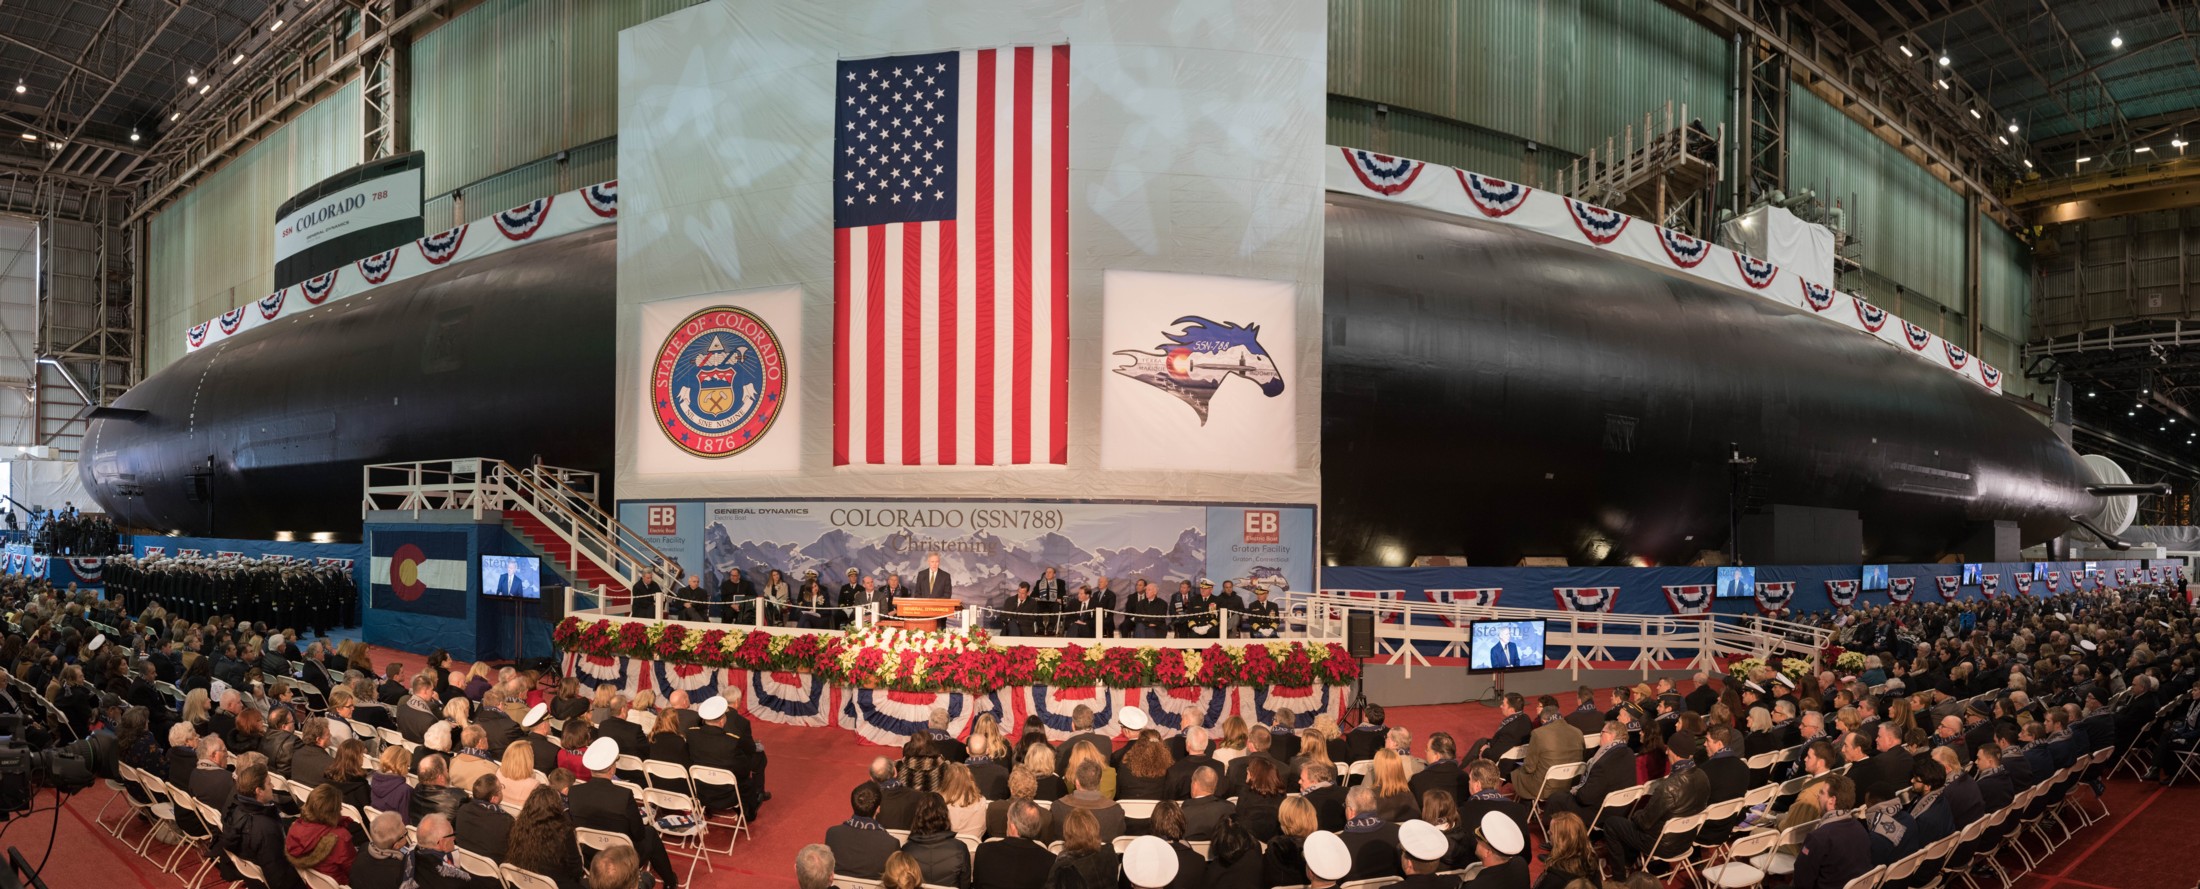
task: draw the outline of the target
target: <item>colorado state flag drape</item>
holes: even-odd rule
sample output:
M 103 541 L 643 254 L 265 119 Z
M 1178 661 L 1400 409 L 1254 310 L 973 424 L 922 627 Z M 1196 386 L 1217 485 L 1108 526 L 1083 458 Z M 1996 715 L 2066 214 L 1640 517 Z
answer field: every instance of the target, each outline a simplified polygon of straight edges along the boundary
M 437 616 L 463 618 L 468 611 L 468 536 L 462 532 L 377 532 L 372 534 L 371 607 Z
M 1058 45 L 960 51 L 843 61 L 836 71 L 834 169 L 835 254 L 834 465 L 962 466 L 1067 463 L 1068 374 L 1068 45 Z

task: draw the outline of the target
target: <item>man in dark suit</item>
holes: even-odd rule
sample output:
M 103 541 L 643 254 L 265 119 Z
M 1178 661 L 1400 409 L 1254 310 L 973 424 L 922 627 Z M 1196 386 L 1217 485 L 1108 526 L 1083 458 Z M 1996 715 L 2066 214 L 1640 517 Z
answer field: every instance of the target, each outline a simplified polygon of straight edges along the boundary
M 1236 812 L 1235 804 L 1218 798 L 1216 793 L 1219 780 L 1218 769 L 1203 766 L 1194 772 L 1191 778 L 1189 798 L 1180 807 L 1186 823 L 1185 841 L 1212 840 L 1222 820 Z M 1097 769 L 1094 765 L 1087 763 L 1087 767 Z
M 1302 764 L 1300 774 L 1301 795 L 1315 808 L 1320 829 L 1334 832 L 1343 829 L 1346 820 L 1345 789 L 1336 783 L 1337 774 L 1333 766 L 1325 763 L 1310 761 Z
M 1528 805 L 1507 796 L 1502 790 L 1503 780 L 1495 763 L 1487 760 L 1475 760 L 1467 768 L 1466 794 L 1457 800 L 1462 824 L 1479 824 L 1485 814 L 1495 812 L 1510 818 L 1525 835 L 1528 823 Z
M 1796 858 L 1792 886 L 1796 889 L 1839 889 L 1872 868 L 1870 833 L 1862 820 L 1851 817 L 1829 817 L 1822 820 L 1808 833 Z M 1845 813 L 1856 803 L 1855 788 L 1845 775 L 1829 774 L 1814 780 L 1805 793 L 1818 792 L 1823 810 L 1829 813 Z
M 425 732 L 441 719 L 440 706 L 434 696 L 433 687 L 434 677 L 431 671 L 423 671 L 414 676 L 412 683 L 412 694 L 406 697 L 396 708 L 395 718 L 398 724 L 398 729 L 406 739 L 418 743 L 425 743 Z
M 1071 714 L 1071 730 L 1074 734 L 1056 749 L 1058 758 L 1064 757 L 1079 743 L 1088 743 L 1104 758 L 1111 757 L 1115 750 L 1112 738 L 1094 731 L 1095 714 L 1090 706 L 1079 704 Z
M 1456 759 L 1456 745 L 1448 732 L 1434 732 L 1429 737 L 1426 747 L 1428 758 L 1426 766 L 1408 781 L 1414 799 L 1421 800 L 1429 790 L 1442 790 L 1453 795 L 1454 801 L 1466 799 L 1466 776 Z M 1232 768 L 1237 767 L 1237 762 L 1233 761 Z
M 1577 687 L 1577 706 L 1564 718 L 1581 731 L 1585 737 L 1599 733 L 1606 719 L 1596 702 L 1594 690 L 1587 685 Z
M 1625 727 L 1614 719 L 1603 724 L 1599 733 L 1600 747 L 1568 789 L 1557 791 L 1545 799 L 1546 808 L 1554 812 L 1570 812 L 1589 823 L 1607 795 L 1636 784 L 1635 755 L 1626 743 Z
M 1167 773 L 1167 791 L 1169 798 L 1181 801 L 1190 798 L 1194 773 L 1201 768 L 1211 769 L 1218 775 L 1223 772 L 1223 766 L 1209 755 L 1210 737 L 1204 728 L 1195 726 L 1182 734 L 1186 748 L 1185 754 L 1172 765 Z
M 450 819 L 456 816 L 459 806 L 468 798 L 465 792 L 449 786 L 448 762 L 442 755 L 426 755 L 417 765 L 417 782 L 410 797 L 409 820 L 416 824 L 424 817 L 431 814 L 440 814 Z
M 1705 738 L 1705 746 L 1708 756 L 1702 765 L 1709 787 L 1708 803 L 1716 803 L 1742 797 L 1750 787 L 1750 774 L 1741 756 L 1739 732 L 1728 726 L 1721 726 L 1708 732 Z
M 2002 749 L 1996 744 L 1988 741 L 1973 752 L 1978 772 L 1975 780 L 1982 805 L 1990 813 L 2006 808 L 2013 800 L 2016 790 L 2013 782 L 2001 765 Z
M 376 688 L 376 700 L 387 706 L 396 707 L 408 694 L 407 686 L 401 681 L 402 665 L 395 662 L 387 664 L 385 678 Z
M 874 782 L 856 785 L 850 795 L 852 817 L 827 829 L 823 843 L 834 851 L 835 873 L 861 879 L 878 879 L 882 874 L 887 858 L 899 851 L 900 843 L 876 818 L 881 803 L 880 788 Z
M 1523 696 L 1516 692 L 1506 694 L 1499 704 L 1501 720 L 1493 735 L 1471 747 L 1467 758 L 1495 760 L 1503 754 L 1528 742 L 1534 726 L 1532 721 L 1524 713 L 1526 703 Z
M 620 753 L 647 759 L 650 746 L 647 736 L 640 727 L 627 717 L 632 702 L 624 695 L 617 695 L 605 717 L 596 721 L 596 733 L 598 737 L 614 739 Z M 537 763 L 542 762 L 539 749 Z M 531 711 L 529 717 L 535 716 Z
M 642 812 L 631 791 L 612 783 L 609 776 L 618 755 L 616 743 L 599 737 L 585 752 L 582 764 L 592 772 L 591 780 L 575 784 L 568 791 L 568 809 L 575 826 L 621 833 L 633 839 L 638 852 L 666 889 L 677 889 L 678 878 L 659 834 L 644 820 Z
M 1377 811 L 1373 788 L 1363 785 L 1349 789 L 1346 794 L 1346 827 L 1339 833 L 1352 857 L 1353 866 L 1346 881 L 1402 876 L 1397 825 L 1381 818 Z
M 1962 715 L 1964 727 L 1962 738 L 1964 749 L 1974 752 L 1982 746 L 1994 741 L 1994 723 L 1991 718 L 1993 706 L 1991 700 L 1981 699 L 1972 702 L 1966 707 Z
M 227 746 L 219 736 L 209 735 L 199 741 L 199 760 L 190 776 L 187 788 L 191 796 L 219 811 L 226 811 L 235 794 L 233 774 L 226 768 L 229 759 Z
M 1699 714 L 1708 715 L 1713 707 L 1718 701 L 1718 692 L 1711 687 L 1711 676 L 1708 672 L 1700 671 L 1694 675 L 1695 686 L 1684 698 L 1687 708 Z
M 496 774 L 478 776 L 471 788 L 472 799 L 460 806 L 458 814 L 454 820 L 458 846 L 500 862 L 505 858 L 509 835 L 514 821 L 513 816 L 501 807 L 501 782 Z
M 1371 760 L 1376 752 L 1386 745 L 1388 737 L 1388 729 L 1385 724 L 1386 713 L 1382 705 L 1370 703 L 1365 709 L 1365 721 L 1346 734 L 1344 739 L 1346 749 L 1352 762 Z
M 1488 662 L 1491 669 L 1508 669 L 1522 664 L 1518 644 L 1512 639 L 1512 629 L 1510 625 L 1500 624 L 1496 629 L 1497 639 L 1485 649 Z
M 915 583 L 913 595 L 920 598 L 951 598 L 953 594 L 953 580 L 950 574 L 940 569 L 940 558 L 938 552 L 928 554 L 926 568 L 918 572 Z
M 1024 582 L 1019 584 L 1012 598 L 1002 608 L 1000 619 L 1003 624 L 1003 634 L 1009 636 L 1031 636 L 1038 635 L 1041 623 L 1048 611 L 1044 603 L 1033 597 L 1030 583 Z
M 1016 800 L 1009 803 L 1006 821 L 1007 839 L 980 844 L 976 853 L 972 873 L 972 889 L 1039 889 L 1044 886 L 1057 856 L 1035 840 L 1043 830 L 1043 812 L 1031 800 Z
M 493 758 L 501 759 L 508 746 L 519 739 L 522 733 L 520 727 L 503 708 L 505 697 L 501 688 L 493 687 L 484 694 L 481 707 L 474 710 L 473 719 L 484 731 L 486 745 L 484 749 L 490 752 Z
M 505 571 L 496 580 L 495 595 L 503 597 L 528 598 L 529 586 L 526 581 L 518 572 L 519 565 L 516 559 L 508 559 L 505 563 Z
M 1902 739 L 1902 728 L 1891 721 L 1882 721 L 1876 728 L 1876 739 L 1880 752 L 1871 758 L 1874 766 L 1871 771 L 1872 783 L 1856 782 L 1861 793 L 1870 794 L 1875 791 L 1884 798 L 1891 799 L 1907 786 L 1914 762 Z
M 892 762 L 884 757 L 875 757 L 869 768 L 870 784 L 878 787 L 880 801 L 875 813 L 876 819 L 888 829 L 909 830 L 919 793 L 911 789 L 898 778 Z
M 313 788 L 324 782 L 325 773 L 334 760 L 327 748 L 329 741 L 329 730 L 327 718 L 314 717 L 306 720 L 302 730 L 304 741 L 292 752 L 289 772 L 286 778 Z
M 739 808 L 753 819 L 761 801 L 760 792 L 749 787 L 753 778 L 747 767 L 752 758 L 753 740 L 726 728 L 731 710 L 723 697 L 712 697 L 699 706 L 698 715 L 704 717 L 702 725 L 688 735 L 689 754 L 694 765 L 721 768 L 733 773 L 740 789 L 740 793 L 722 785 L 697 784 L 697 792 L 706 808 L 715 811 L 727 811 Z
M 555 764 L 561 748 L 558 742 L 551 734 L 551 728 L 547 719 L 547 705 L 539 705 L 527 714 L 527 718 L 522 721 L 524 734 L 522 739 L 530 745 L 536 764 Z M 642 751 L 646 755 L 646 745 Z M 619 742 L 614 741 L 615 748 Z

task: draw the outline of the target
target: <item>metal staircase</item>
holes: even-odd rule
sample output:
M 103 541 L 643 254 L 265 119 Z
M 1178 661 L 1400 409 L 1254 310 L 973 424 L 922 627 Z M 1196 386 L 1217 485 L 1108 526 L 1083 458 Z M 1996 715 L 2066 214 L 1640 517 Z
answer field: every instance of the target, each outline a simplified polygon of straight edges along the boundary
M 570 580 L 577 594 L 595 597 L 597 606 L 609 613 L 631 612 L 629 593 L 647 571 L 669 580 L 680 575 L 680 566 L 641 535 L 621 523 L 598 503 L 599 476 L 592 472 L 540 464 L 522 469 L 500 460 L 485 458 L 461 458 L 364 466 L 363 519 L 376 512 L 466 511 L 483 520 L 493 511 L 506 526 Z

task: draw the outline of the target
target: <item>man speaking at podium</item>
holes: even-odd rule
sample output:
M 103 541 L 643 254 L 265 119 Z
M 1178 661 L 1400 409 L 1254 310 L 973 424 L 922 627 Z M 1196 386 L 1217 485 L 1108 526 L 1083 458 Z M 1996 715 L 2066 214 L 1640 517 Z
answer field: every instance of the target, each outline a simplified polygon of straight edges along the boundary
M 941 570 L 939 553 L 935 552 L 927 555 L 927 567 L 918 573 L 914 595 L 921 598 L 949 598 L 953 596 L 951 575 Z

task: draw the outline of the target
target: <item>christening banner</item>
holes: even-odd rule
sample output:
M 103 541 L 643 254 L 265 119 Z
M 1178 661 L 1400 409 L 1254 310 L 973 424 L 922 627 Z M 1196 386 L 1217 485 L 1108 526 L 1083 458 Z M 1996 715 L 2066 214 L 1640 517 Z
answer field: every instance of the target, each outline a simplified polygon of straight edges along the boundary
M 764 570 L 779 569 L 794 587 L 812 570 L 829 591 L 837 592 L 851 568 L 886 588 L 889 576 L 898 576 L 908 596 L 935 553 L 957 599 L 989 607 L 1013 592 L 1019 582 L 1036 582 L 1053 567 L 1071 588 L 1105 579 L 1126 603 L 1135 579 L 1147 579 L 1174 593 L 1178 581 L 1232 581 L 1248 601 L 1252 584 L 1265 587 L 1279 600 L 1283 591 L 1314 588 L 1314 509 L 1282 506 L 1227 506 L 1011 501 L 630 501 L 620 504 L 620 519 L 713 588 L 734 567 L 759 584 Z

